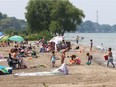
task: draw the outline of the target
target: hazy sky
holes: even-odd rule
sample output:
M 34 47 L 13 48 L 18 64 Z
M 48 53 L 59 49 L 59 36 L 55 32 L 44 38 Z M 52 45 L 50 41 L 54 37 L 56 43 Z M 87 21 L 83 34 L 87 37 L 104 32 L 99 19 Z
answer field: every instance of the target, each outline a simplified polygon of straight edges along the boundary
M 98 11 L 98 22 L 101 24 L 109 24 L 111 25 L 116 24 L 116 0 L 68 0 L 74 5 L 79 8 L 83 10 L 85 15 L 87 16 L 83 19 L 85 20 L 83 21 L 90 20 L 94 22 L 96 22 L 97 16 L 96 17 L 97 13 L 96 11 Z M 27 6 L 27 2 L 30 0 L 0 0 L 0 12 L 5 13 L 9 16 L 12 17 L 10 16 L 15 16 L 17 18 L 21 19 L 25 19 L 25 15 L 24 14 L 26 10 L 25 9 L 26 4 Z

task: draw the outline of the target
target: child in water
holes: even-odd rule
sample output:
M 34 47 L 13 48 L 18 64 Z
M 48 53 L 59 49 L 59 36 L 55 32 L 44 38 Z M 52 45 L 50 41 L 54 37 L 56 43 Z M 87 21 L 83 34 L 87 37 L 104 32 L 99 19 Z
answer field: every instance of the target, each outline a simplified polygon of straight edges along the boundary
M 55 52 L 56 51 L 52 51 L 52 55 L 50 60 L 52 61 L 52 68 L 53 66 L 54 68 L 56 59 Z
M 92 51 L 93 45 L 93 41 L 94 40 L 90 39 L 90 51 Z

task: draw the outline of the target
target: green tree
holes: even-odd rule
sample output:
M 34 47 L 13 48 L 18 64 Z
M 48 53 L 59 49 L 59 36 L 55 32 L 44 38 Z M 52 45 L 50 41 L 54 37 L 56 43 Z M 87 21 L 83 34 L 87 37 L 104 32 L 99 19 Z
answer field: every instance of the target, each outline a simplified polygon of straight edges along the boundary
M 50 13 L 52 4 L 50 3 L 53 3 L 49 1 L 51 0 L 30 0 L 26 8 L 27 11 L 25 16 L 27 20 L 28 24 L 28 29 L 31 29 L 29 31 L 32 33 L 39 32 L 43 30 L 48 30 L 49 24 L 51 20 L 50 19 Z
M 56 26 L 57 24 L 58 29 L 53 28 L 55 29 L 55 33 L 54 31 L 55 34 L 57 30 L 59 35 L 65 35 L 63 34 L 67 31 L 68 32 L 72 31 L 76 31 L 76 29 L 77 25 L 78 25 L 82 22 L 82 18 L 86 17 L 85 16 L 82 10 L 79 9 L 74 6 L 67 0 L 62 0 L 64 1 L 60 0 L 57 0 L 55 4 L 52 6 L 54 6 L 51 12 L 52 21 L 53 19 L 56 23 L 53 22 L 53 21 L 49 24 L 51 25 L 49 29 L 52 30 L 51 26 L 54 26 L 52 25 Z
M 78 24 L 80 24 L 82 22 L 82 18 L 86 17 L 85 16 L 82 10 L 79 9 L 75 7 L 67 0 L 30 0 L 26 8 L 27 11 L 25 16 L 27 20 L 29 28 L 28 26 L 28 28 L 31 33 L 38 32 L 45 30 L 47 30 L 51 32 L 53 33 L 51 34 L 55 34 L 64 35 L 65 31 L 69 32 L 71 31 L 75 31 Z

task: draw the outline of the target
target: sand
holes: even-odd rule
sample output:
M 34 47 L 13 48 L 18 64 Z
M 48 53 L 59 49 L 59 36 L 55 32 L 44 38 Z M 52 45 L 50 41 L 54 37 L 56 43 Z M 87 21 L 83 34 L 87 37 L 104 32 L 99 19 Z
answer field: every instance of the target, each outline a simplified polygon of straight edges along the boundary
M 69 75 L 57 76 L 38 76 L 24 77 L 14 76 L 13 74 L 23 72 L 36 72 L 49 71 L 53 70 L 57 68 L 61 65 L 60 62 L 60 53 L 56 53 L 56 55 L 59 59 L 56 62 L 56 67 L 54 68 L 51 67 L 51 64 L 50 59 L 51 53 L 38 53 L 38 58 L 34 58 L 30 59 L 31 58 L 25 58 L 26 64 L 29 66 L 38 66 L 34 68 L 24 69 L 13 70 L 13 73 L 12 75 L 1 75 L 0 78 L 0 87 L 116 87 L 116 69 L 114 68 L 109 68 L 104 65 L 100 62 L 96 61 L 97 60 L 105 61 L 103 57 L 104 53 L 105 55 L 106 53 L 99 51 L 95 49 L 91 52 L 90 52 L 93 56 L 93 60 L 91 65 L 86 65 L 87 60 L 85 55 L 88 51 L 89 53 L 89 48 L 85 46 L 80 45 L 80 49 L 74 52 L 75 51 L 68 52 L 67 51 L 66 56 L 70 56 L 73 54 L 79 55 L 78 56 L 80 59 L 81 57 L 81 65 L 71 65 L 69 61 L 70 59 L 69 57 L 65 58 L 65 63 L 66 63 L 69 70 Z M 8 56 L 8 53 L 10 48 L 8 47 L 0 47 L 0 54 L 1 52 L 4 56 Z M 3 61 L 5 62 L 0 62 L 0 66 L 1 65 L 9 66 L 7 64 L 7 62 Z M 44 65 L 46 67 L 40 67 L 40 65 Z M 75 47 L 75 45 L 73 45 L 72 48 L 73 50 Z

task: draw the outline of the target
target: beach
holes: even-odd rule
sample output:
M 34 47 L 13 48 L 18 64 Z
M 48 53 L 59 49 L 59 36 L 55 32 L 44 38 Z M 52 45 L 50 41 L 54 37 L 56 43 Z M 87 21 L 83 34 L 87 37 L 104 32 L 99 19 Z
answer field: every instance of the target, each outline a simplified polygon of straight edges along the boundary
M 37 72 L 50 71 L 55 69 L 61 66 L 60 62 L 60 52 L 56 53 L 56 55 L 59 59 L 57 60 L 56 61 L 56 67 L 52 68 L 51 65 L 50 59 L 51 53 L 38 53 L 38 58 L 25 58 L 25 61 L 28 66 L 37 66 L 35 67 L 30 68 L 26 69 L 23 69 L 13 70 L 13 74 L 9 75 L 0 75 L 0 83 L 1 87 L 115 87 L 116 83 L 115 84 L 116 76 L 116 72 L 115 68 L 109 67 L 111 68 L 106 67 L 106 65 L 99 61 L 105 61 L 103 57 L 104 53 L 105 55 L 106 53 L 100 51 L 96 49 L 95 49 L 91 52 L 90 52 L 93 56 L 92 64 L 90 65 L 88 65 L 86 64 L 87 60 L 86 53 L 89 52 L 89 47 L 87 46 L 79 45 L 80 47 L 80 49 L 75 51 L 75 50 L 72 50 L 68 52 L 66 54 L 65 62 L 67 66 L 69 71 L 69 75 L 48 76 L 20 76 L 14 76 L 15 73 L 28 72 Z M 78 56 L 81 60 L 81 64 L 79 65 L 71 65 L 69 61 L 71 59 L 67 57 L 72 55 L 73 54 L 74 54 Z M 5 56 L 8 56 L 9 48 L 10 47 L 1 47 L 0 50 L 1 48 L 0 52 Z M 0 65 L 3 65 L 8 66 L 6 61 L 2 61 L 1 63 L 0 61 Z M 74 43 L 72 46 L 72 49 L 74 49 L 76 46 Z M 45 67 L 40 67 L 41 65 Z

